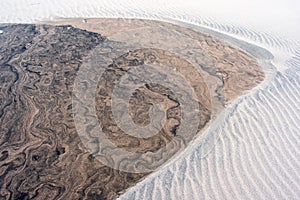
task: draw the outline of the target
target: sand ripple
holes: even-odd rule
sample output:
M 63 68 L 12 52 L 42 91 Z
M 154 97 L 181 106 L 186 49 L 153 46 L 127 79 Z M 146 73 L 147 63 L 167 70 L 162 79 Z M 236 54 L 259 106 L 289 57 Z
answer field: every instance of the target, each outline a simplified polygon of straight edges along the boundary
M 231 108 L 223 124 L 219 125 L 224 128 L 218 130 L 221 136 L 215 146 L 214 150 L 204 157 L 201 154 L 201 142 L 199 141 L 194 144 L 195 148 L 188 151 L 167 167 L 130 190 L 120 198 L 123 199 L 138 198 L 146 193 L 144 191 L 151 191 L 152 196 L 164 197 L 163 199 L 179 198 L 182 199 L 200 199 L 202 198 L 209 199 L 297 199 L 300 194 L 300 190 L 299 186 L 300 178 L 299 172 L 300 168 L 299 155 L 299 136 L 300 106 L 299 102 L 300 96 L 300 84 L 299 67 L 295 66 L 284 72 L 277 72 L 268 86 L 260 89 L 251 95 L 243 97 L 237 106 Z M 167 185 L 171 187 L 164 187 Z
M 44 6 L 28 0 L 19 1 L 17 6 L 11 1 L 7 0 L 3 2 L 0 9 L 1 21 L 13 22 L 20 21 L 30 22 L 45 19 L 63 17 L 126 17 L 185 21 L 194 24 L 212 28 L 266 47 L 280 52 L 289 54 L 289 59 L 281 59 L 281 64 L 275 67 L 285 67 L 285 69 L 275 73 L 257 90 L 252 93 L 237 100 L 233 106 L 228 108 L 225 121 L 220 122 L 211 134 L 221 135 L 213 150 L 204 155 L 201 140 L 197 140 L 190 148 L 165 168 L 151 176 L 123 195 L 120 199 L 141 199 L 145 198 L 160 199 L 260 199 L 300 199 L 300 173 L 299 149 L 300 137 L 299 133 L 300 125 L 300 68 L 300 41 L 293 41 L 272 36 L 268 33 L 256 32 L 250 27 L 243 26 L 239 27 L 229 25 L 231 24 L 218 23 L 214 20 L 186 12 L 178 11 L 185 8 L 176 8 L 175 6 L 163 7 L 156 9 L 155 4 L 149 5 L 147 10 L 139 10 L 143 2 L 131 1 L 127 4 L 121 3 L 122 8 L 110 9 L 117 1 L 104 1 L 100 4 L 88 2 L 78 3 L 74 6 L 72 1 L 45 1 Z M 15 8 L 14 12 L 8 14 L 7 8 Z M 49 2 L 55 2 L 50 7 Z

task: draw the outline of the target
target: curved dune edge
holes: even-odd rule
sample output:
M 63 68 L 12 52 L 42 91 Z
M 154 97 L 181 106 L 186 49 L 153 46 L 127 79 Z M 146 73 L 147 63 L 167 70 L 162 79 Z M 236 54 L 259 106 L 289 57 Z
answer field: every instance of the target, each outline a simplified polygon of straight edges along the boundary
M 21 29 L 16 26 L 6 27 L 5 34 L 9 32 L 10 36 L 4 35 L 1 49 L 20 48 L 19 50 L 7 51 L 3 56 L 1 72 L 2 80 L 6 83 L 2 92 L 3 103 L 1 119 L 3 137 L 1 144 L 1 149 L 3 157 L 1 161 L 5 166 L 13 166 L 18 173 L 11 171 L 11 167 L 5 168 L 4 185 L 1 194 L 15 197 L 51 195 L 58 198 L 68 198 L 73 199 L 83 196 L 87 198 L 112 198 L 120 192 L 133 185 L 147 174 L 133 174 L 116 171 L 104 166 L 89 153 L 80 142 L 73 123 L 70 108 L 70 94 L 76 71 L 81 66 L 82 61 L 97 44 L 103 40 L 100 36 L 66 26 L 46 26 L 20 25 Z M 103 31 L 108 40 L 126 42 L 139 50 L 139 54 L 125 53 L 119 58 L 122 62 L 113 69 L 130 67 L 131 60 L 147 62 L 144 56 L 146 52 L 156 55 L 157 60 L 155 64 L 166 62 L 173 56 L 173 62 L 186 62 L 186 65 L 180 65 L 175 69 L 189 77 L 183 66 L 198 66 L 199 75 L 192 74 L 189 78 L 197 94 L 204 111 L 210 114 L 213 119 L 228 103 L 260 83 L 264 77 L 263 72 L 256 59 L 244 51 L 210 35 L 175 25 L 155 21 L 99 19 L 89 20 L 87 24 L 76 18 L 75 22 L 59 22 L 73 25 L 79 28 L 101 33 Z M 166 43 L 157 50 L 146 41 L 140 38 L 155 40 L 147 36 L 154 28 L 157 34 L 155 39 Z M 64 42 L 56 43 L 58 33 L 63 38 L 70 38 L 73 46 L 66 48 Z M 145 150 L 145 143 L 139 141 L 134 144 L 144 144 L 130 150 L 134 151 L 149 151 L 149 147 L 153 147 L 151 141 Z M 154 91 L 159 96 L 161 91 L 149 88 L 141 88 L 141 95 L 152 95 Z M 182 40 L 177 53 L 169 44 L 170 39 Z M 21 33 L 31 35 L 22 39 L 14 40 L 14 36 Z M 117 141 L 118 135 L 114 141 L 116 145 L 125 148 L 124 140 Z M 74 64 L 69 62 L 74 60 L 73 54 L 67 54 L 71 47 L 76 52 Z M 179 142 L 174 145 L 175 149 L 181 150 L 185 147 Z M 209 117 L 199 127 L 199 131 L 206 127 Z M 133 32 L 140 33 L 143 37 L 137 37 L 131 38 Z M 203 84 L 207 85 L 208 90 L 202 89 L 196 89 Z M 136 138 L 126 138 L 130 146 Z M 175 55 L 164 52 L 164 48 L 172 51 Z M 59 58 L 62 52 L 66 54 L 67 58 Z M 193 55 L 203 55 L 203 57 L 195 59 Z M 189 47 L 189 55 L 183 51 Z M 69 35 L 74 30 L 78 35 Z M 10 187 L 13 192 L 9 192 L 5 187 Z M 85 49 L 84 53 L 75 49 Z M 18 164 L 14 164 L 17 160 L 23 160 Z M 64 52 L 54 51 L 61 48 Z M 21 179 L 28 175 L 30 179 Z M 61 60 L 65 65 L 58 65 Z M 57 56 L 48 57 L 50 53 Z M 199 43 L 188 43 L 195 40 Z M 168 160 L 162 156 L 162 161 Z M 54 59 L 60 61 L 55 64 Z M 14 103 L 8 100 L 15 99 Z M 169 136 L 174 137 L 171 131 Z M 21 183 L 22 187 L 16 188 Z M 163 41 L 160 37 L 166 37 Z M 167 126 L 166 132 L 170 131 Z

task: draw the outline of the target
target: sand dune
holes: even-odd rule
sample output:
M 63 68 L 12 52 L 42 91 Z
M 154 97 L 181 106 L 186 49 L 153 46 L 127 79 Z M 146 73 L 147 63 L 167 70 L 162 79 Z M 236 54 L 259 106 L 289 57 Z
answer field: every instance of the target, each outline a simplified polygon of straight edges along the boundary
M 199 137 L 209 124 L 224 108 L 227 104 L 263 81 L 265 76 L 258 60 L 245 50 L 226 41 L 224 37 L 218 37 L 186 27 L 150 20 L 96 19 L 88 19 L 86 23 L 82 23 L 82 19 L 72 20 L 87 25 L 86 29 L 96 27 L 114 33 L 100 36 L 96 33 L 72 27 L 68 21 L 65 26 L 33 25 L 11 25 L 2 27 L 3 32 L 0 38 L 2 60 L 0 74 L 2 83 L 1 96 L 2 104 L 0 109 L 1 139 L 0 151 L 4 155 L 0 162 L 1 167 L 13 165 L 13 159 L 25 154 L 27 164 L 18 166 L 14 170 L 2 168 L 1 196 L 8 198 L 44 198 L 52 192 L 54 199 L 74 199 L 78 198 L 111 199 L 141 180 L 184 149 L 195 138 Z M 153 106 L 160 103 L 161 111 L 154 113 Z M 73 191 L 72 183 L 80 180 L 81 184 Z M 215 145 L 204 141 L 208 151 Z M 31 145 L 49 139 L 49 146 L 44 143 Z M 92 174 L 107 178 L 97 180 Z M 88 166 L 89 173 L 80 169 Z M 129 101 L 129 109 L 123 107 Z M 34 182 L 32 174 L 37 175 Z M 23 175 L 31 178 L 24 180 Z M 65 166 L 60 169 L 53 166 Z M 139 128 L 135 124 L 144 125 Z M 18 144 L 18 152 L 14 150 Z M 17 185 L 25 185 L 21 189 Z M 100 126 L 95 125 L 99 120 Z M 105 143 L 110 140 L 113 144 Z M 83 61 L 87 57 L 90 61 Z M 81 146 L 80 138 L 84 146 Z
M 189 8 L 192 9 L 192 4 L 182 8 L 175 3 L 169 7 L 164 7 L 159 4 L 147 4 L 148 8 L 142 9 L 143 2 L 130 1 L 122 2 L 122 8 L 116 6 L 116 1 L 101 1 L 101 3 L 75 3 L 75 7 L 66 1 L 56 1 L 50 6 L 48 0 L 44 6 L 38 1 L 34 2 L 28 1 L 17 1 L 18 7 L 12 1 L 4 1 L 0 16 L 1 22 L 29 22 L 53 19 L 61 17 L 119 17 L 144 18 L 166 20 L 177 20 L 187 22 L 196 25 L 208 27 L 254 44 L 262 46 L 271 51 L 275 58 L 271 60 L 276 68 L 265 69 L 268 76 L 264 83 L 250 93 L 238 99 L 229 106 L 224 114 L 225 120 L 217 121 L 209 131 L 203 137 L 198 139 L 179 156 L 173 160 L 165 167 L 154 173 L 121 196 L 120 199 L 141 199 L 145 198 L 160 199 L 300 199 L 300 152 L 299 148 L 300 138 L 299 132 L 300 126 L 300 46 L 299 37 L 289 37 L 277 31 L 271 31 L 276 25 L 281 26 L 282 30 L 289 31 L 294 35 L 299 35 L 294 22 L 290 24 L 291 29 L 287 30 L 290 17 L 279 8 L 278 13 L 282 14 L 283 23 L 272 25 L 263 19 L 262 14 L 258 19 L 257 23 L 265 24 L 265 29 L 260 29 L 252 24 L 251 26 L 247 24 L 247 19 L 243 18 L 244 24 L 233 23 L 227 18 L 227 23 L 216 21 L 213 16 L 200 16 L 196 11 L 188 13 Z M 210 151 L 206 150 L 205 142 L 216 135 L 220 136 Z M 297 7 L 291 3 L 291 7 Z M 275 21 L 279 19 L 274 16 Z

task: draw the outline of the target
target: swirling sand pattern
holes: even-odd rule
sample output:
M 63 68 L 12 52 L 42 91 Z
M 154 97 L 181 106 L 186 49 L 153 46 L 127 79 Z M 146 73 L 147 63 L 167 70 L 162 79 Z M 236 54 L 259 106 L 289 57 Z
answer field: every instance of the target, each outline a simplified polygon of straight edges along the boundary
M 51 6 L 41 6 L 36 5 L 31 1 L 25 0 L 20 2 L 15 12 L 1 17 L 1 21 L 33 21 L 58 17 L 124 17 L 168 20 L 172 19 L 212 28 L 264 46 L 268 48 L 280 49 L 281 53 L 290 52 L 295 54 L 293 58 L 287 60 L 286 65 L 289 69 L 284 72 L 277 73 L 276 77 L 270 78 L 260 90 L 240 99 L 241 104 L 230 112 L 225 122 L 220 124 L 220 128 L 227 128 L 220 132 L 222 136 L 211 153 L 202 159 L 200 154 L 201 148 L 197 141 L 193 145 L 195 150 L 189 150 L 181 156 L 189 156 L 178 160 L 160 173 L 153 174 L 149 179 L 128 191 L 122 198 L 126 199 L 133 198 L 140 199 L 145 198 L 162 199 L 169 199 L 173 197 L 177 199 L 189 199 L 194 198 L 198 199 L 229 198 L 238 199 L 242 198 L 247 199 L 254 197 L 258 199 L 299 199 L 300 194 L 299 181 L 299 118 L 299 95 L 300 75 L 299 68 L 300 64 L 299 47 L 299 41 L 290 41 L 256 30 L 251 27 L 238 27 L 228 24 L 219 23 L 208 17 L 200 17 L 198 13 L 192 15 L 189 11 L 183 12 L 184 8 L 178 7 L 169 7 L 160 6 L 160 9 L 153 9 L 154 5 L 150 5 L 148 10 L 142 8 L 143 1 L 128 1 L 122 5 L 122 9 L 116 8 L 116 1 L 110 1 L 99 4 L 90 2 L 78 3 L 73 8 L 73 1 L 57 1 Z M 5 2 L 2 9 L 15 8 L 14 2 L 9 0 Z M 39 8 L 33 13 L 32 9 L 35 5 Z M 20 17 L 20 12 L 25 14 Z M 155 5 L 160 5 L 156 1 Z
M 144 64 L 148 65 L 158 64 L 159 71 L 163 64 L 171 65 L 168 72 L 176 70 L 187 77 L 195 91 L 195 96 L 199 96 L 199 109 L 201 117 L 196 125 L 197 131 L 189 136 L 186 144 L 178 143 L 178 147 L 171 148 L 175 152 L 169 156 L 163 152 L 157 159 L 165 161 L 175 154 L 177 150 L 181 150 L 194 138 L 198 135 L 210 119 L 210 100 L 218 101 L 220 106 L 219 111 L 224 107 L 224 100 L 230 101 L 250 89 L 263 80 L 264 76 L 257 61 L 244 51 L 207 34 L 199 33 L 173 25 L 164 25 L 159 29 L 154 29 L 156 34 L 160 33 L 162 37 L 169 36 L 162 40 L 159 36 L 155 36 L 146 28 L 142 34 L 150 34 L 169 48 L 174 49 L 172 53 L 157 49 L 140 48 L 139 44 L 146 46 L 153 43 L 154 39 L 141 42 L 143 38 L 137 36 L 129 42 L 131 46 L 127 46 L 121 39 L 129 40 L 131 31 L 114 37 L 119 37 L 121 41 L 111 41 L 98 34 L 67 26 L 31 25 L 10 25 L 1 27 L 1 79 L 1 108 L 0 117 L 1 131 L 0 150 L 1 198 L 12 199 L 111 199 L 146 176 L 149 173 L 126 173 L 112 169 L 98 161 L 84 146 L 81 142 L 74 122 L 72 108 L 80 104 L 73 104 L 71 99 L 74 86 L 74 80 L 83 66 L 84 58 L 88 57 L 94 48 L 99 47 L 103 54 L 97 61 L 98 68 L 109 66 L 107 70 L 99 84 L 98 96 L 92 98 L 108 98 L 112 91 L 106 91 L 119 76 L 128 69 Z M 168 142 L 170 138 L 164 137 L 154 137 L 156 142 L 150 141 L 147 148 L 144 141 L 130 138 L 111 125 L 113 120 L 108 117 L 111 113 L 101 118 L 101 114 L 105 113 L 107 109 L 104 104 L 109 105 L 102 99 L 97 104 L 99 118 L 110 136 L 117 135 L 109 138 L 118 144 L 139 150 L 148 154 Z M 179 139 L 175 129 L 181 123 L 180 112 L 176 107 L 176 97 L 166 88 L 153 84 L 146 84 L 144 88 L 140 88 L 139 92 L 145 97 L 150 94 L 157 97 L 146 103 L 154 104 L 150 101 L 169 101 L 165 105 L 169 117 L 171 121 L 162 134 Z M 190 42 L 169 43 L 180 31 L 191 34 L 198 46 Z M 192 72 L 192 63 L 182 60 L 180 52 L 188 51 L 191 60 L 195 59 L 200 72 Z M 138 120 L 147 120 L 147 108 L 140 107 Z M 137 95 L 133 95 L 130 103 L 139 104 Z M 87 120 L 88 127 L 89 131 L 93 126 L 93 121 Z M 206 74 L 206 81 L 201 78 L 200 71 Z M 172 79 L 177 88 L 182 83 Z M 89 77 L 82 80 L 87 87 Z M 164 28 L 164 26 L 176 27 L 176 31 L 171 28 Z M 210 83 L 210 89 L 206 86 L 205 82 Z M 132 146 L 130 141 L 135 142 L 136 146 Z M 110 28 L 110 23 L 106 23 L 106 27 Z M 96 70 L 96 66 L 92 65 L 92 69 Z M 190 114 L 186 112 L 185 119 Z M 98 145 L 92 140 L 92 145 Z M 121 157 L 121 161 L 128 159 Z M 112 164 L 118 165 L 119 161 Z M 116 56 L 121 53 L 120 57 Z
M 298 199 L 300 195 L 300 164 L 299 159 L 300 153 L 299 149 L 300 109 L 300 72 L 298 63 L 283 73 L 277 72 L 268 86 L 239 100 L 238 104 L 231 109 L 224 122 L 220 126 L 220 137 L 211 153 L 202 158 L 201 151 L 201 144 L 194 143 L 195 148 L 173 162 L 169 166 L 128 191 L 119 199 L 139 199 L 143 198 L 164 199 L 278 199 Z M 291 63 L 297 63 L 298 57 Z
M 71 95 L 75 77 L 84 57 L 97 45 L 105 39 L 98 34 L 85 31 L 66 26 L 55 27 L 51 26 L 18 25 L 0 27 L 6 32 L 0 36 L 1 44 L 0 85 L 1 93 L 0 98 L 1 102 L 0 117 L 0 149 L 1 153 L 0 160 L 1 165 L 0 170 L 1 199 L 106 199 L 116 195 L 117 191 L 129 187 L 134 179 L 140 179 L 144 174 L 125 174 L 109 168 L 100 163 L 83 147 L 76 131 L 73 119 Z

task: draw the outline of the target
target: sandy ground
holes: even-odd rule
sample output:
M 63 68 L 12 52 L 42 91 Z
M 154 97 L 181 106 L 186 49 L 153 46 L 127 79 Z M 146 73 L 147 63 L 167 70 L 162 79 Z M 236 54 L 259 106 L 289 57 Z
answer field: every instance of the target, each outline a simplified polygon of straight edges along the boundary
M 3 31 L 1 39 L 2 61 L 1 79 L 4 85 L 1 94 L 3 104 L 1 108 L 2 139 L 0 147 L 7 156 L 1 161 L 1 165 L 12 165 L 14 159 L 25 153 L 27 165 L 22 169 L 17 165 L 13 171 L 9 169 L 4 170 L 1 192 L 1 196 L 16 198 L 26 197 L 45 198 L 52 195 L 54 199 L 99 198 L 111 199 L 131 186 L 147 177 L 149 173 L 156 170 L 175 156 L 178 155 L 207 129 L 212 120 L 216 119 L 225 108 L 240 95 L 245 94 L 264 80 L 265 75 L 257 59 L 238 47 L 230 44 L 221 38 L 186 27 L 157 21 L 113 19 L 74 19 L 63 22 L 66 26 L 32 25 L 14 25 L 1 27 Z M 37 179 L 30 184 L 28 179 L 24 180 L 20 177 L 27 176 L 32 177 L 33 172 Z M 84 180 L 73 190 L 73 182 L 79 182 L 84 176 Z M 106 179 L 95 182 L 93 174 Z M 125 115 L 127 108 L 122 106 L 128 104 L 129 113 Z M 18 190 L 17 184 L 27 185 Z M 105 137 L 109 140 L 113 145 L 103 141 Z M 85 165 L 89 165 L 88 173 L 84 170 Z M 49 140 L 48 145 L 39 142 Z M 100 124 L 99 129 L 95 124 L 98 120 Z M 19 151 L 13 150 L 17 144 Z M 53 166 L 61 166 L 60 171 Z M 81 28 L 76 23 L 80 25 L 89 25 Z M 102 69 L 102 74 L 96 71 Z M 9 99 L 15 99 L 13 104 Z M 67 127 L 61 131 L 61 126 Z M 19 174 L 13 174 L 17 169 Z M 27 105 L 23 109 L 21 104 Z M 129 96 L 125 99 L 127 91 Z M 73 168 L 74 163 L 78 168 Z M 47 185 L 42 183 L 47 180 Z M 70 26 L 75 24 L 77 28 Z M 50 132 L 52 137 L 48 139 Z
M 184 43 L 185 42 L 191 42 L 192 40 L 180 41 L 175 42 L 179 37 L 183 37 L 187 35 L 196 42 L 200 43 L 202 49 L 205 49 L 210 57 L 223 57 L 216 60 L 218 67 L 218 71 L 222 74 L 222 70 L 225 72 L 229 70 L 229 65 L 232 71 L 232 74 L 223 75 L 224 79 L 228 78 L 228 82 L 232 82 L 226 86 L 226 96 L 228 100 L 233 98 L 240 94 L 239 89 L 235 88 L 234 90 L 230 88 L 234 85 L 243 85 L 244 89 L 247 87 L 252 87 L 252 83 L 247 82 L 243 83 L 239 81 L 242 79 L 241 73 L 237 73 L 237 67 L 240 67 L 248 62 L 248 66 L 242 68 L 247 69 L 255 74 L 259 68 L 257 63 L 258 55 L 251 59 L 247 56 L 247 52 L 251 53 L 250 49 L 240 43 L 233 44 L 231 38 L 225 38 L 223 35 L 211 34 L 212 32 L 206 29 L 195 29 L 195 26 L 186 26 L 186 24 L 181 23 L 165 23 L 151 20 L 117 19 L 90 19 L 80 18 L 78 19 L 67 19 L 54 22 L 46 22 L 47 24 L 60 25 L 71 25 L 78 28 L 101 34 L 110 39 L 124 42 L 128 41 L 138 43 L 145 47 L 154 47 L 154 45 L 151 46 L 150 43 L 157 42 L 156 46 L 161 45 L 158 43 L 164 44 L 161 40 L 166 40 L 170 43 L 174 43 L 174 46 L 180 45 L 180 42 Z M 226 61 L 224 52 L 232 56 L 233 61 L 234 65 L 227 64 L 222 65 L 218 63 L 223 59 Z M 169 35 L 168 30 L 182 32 L 171 36 Z M 261 48 L 252 46 L 254 48 L 253 52 L 259 52 Z M 235 51 L 232 47 L 237 48 L 239 47 L 245 50 L 238 51 L 240 50 Z M 146 41 L 146 37 L 151 37 L 151 40 Z M 150 33 L 150 30 L 158 33 L 156 34 Z M 243 60 L 243 54 L 245 55 L 245 58 L 250 60 Z M 169 38 L 164 38 L 164 34 L 168 35 Z M 165 47 L 172 49 L 175 47 L 170 46 Z M 269 57 L 262 57 L 260 58 L 269 59 Z M 239 55 L 233 56 L 236 52 Z M 136 34 L 133 38 L 131 34 Z M 193 62 L 191 58 L 189 62 Z M 226 44 L 221 44 L 222 41 Z M 179 54 L 182 52 L 175 52 Z M 140 36 L 139 38 L 137 32 Z
M 228 3 L 231 9 L 223 9 L 222 3 L 219 8 L 225 10 L 241 20 L 238 24 L 227 15 L 206 5 L 202 6 L 191 1 L 184 1 L 166 6 L 160 4 L 129 1 L 124 2 L 120 9 L 114 1 L 107 2 L 82 4 L 78 2 L 73 6 L 61 1 L 54 4 L 28 1 L 4 1 L 2 8 L 1 22 L 33 22 L 64 17 L 134 17 L 165 20 L 174 19 L 212 28 L 216 30 L 264 47 L 274 54 L 272 61 L 276 68 L 269 68 L 270 76 L 259 88 L 233 102 L 232 106 L 227 108 L 224 120 L 217 121 L 210 130 L 205 133 L 203 138 L 195 141 L 186 151 L 171 162 L 168 166 L 153 174 L 148 178 L 124 194 L 121 198 L 126 199 L 158 198 L 167 199 L 177 198 L 186 199 L 242 199 L 295 199 L 299 199 L 299 173 L 300 167 L 299 158 L 299 101 L 300 97 L 299 90 L 300 80 L 299 73 L 300 60 L 299 49 L 299 34 L 296 28 L 299 18 L 297 2 L 291 1 L 287 3 L 283 1 L 272 2 L 264 2 L 269 6 L 263 6 L 256 2 L 246 9 L 237 3 L 235 7 Z M 202 10 L 214 11 L 222 19 L 217 21 L 214 14 L 200 15 L 201 6 Z M 219 135 L 217 142 L 213 143 L 213 149 L 207 147 L 211 138 Z M 260 13 L 259 17 L 253 18 L 253 9 Z M 253 19 L 253 23 L 249 26 L 249 19 Z M 243 13 L 249 14 L 247 18 Z M 226 22 L 221 22 L 224 17 Z

